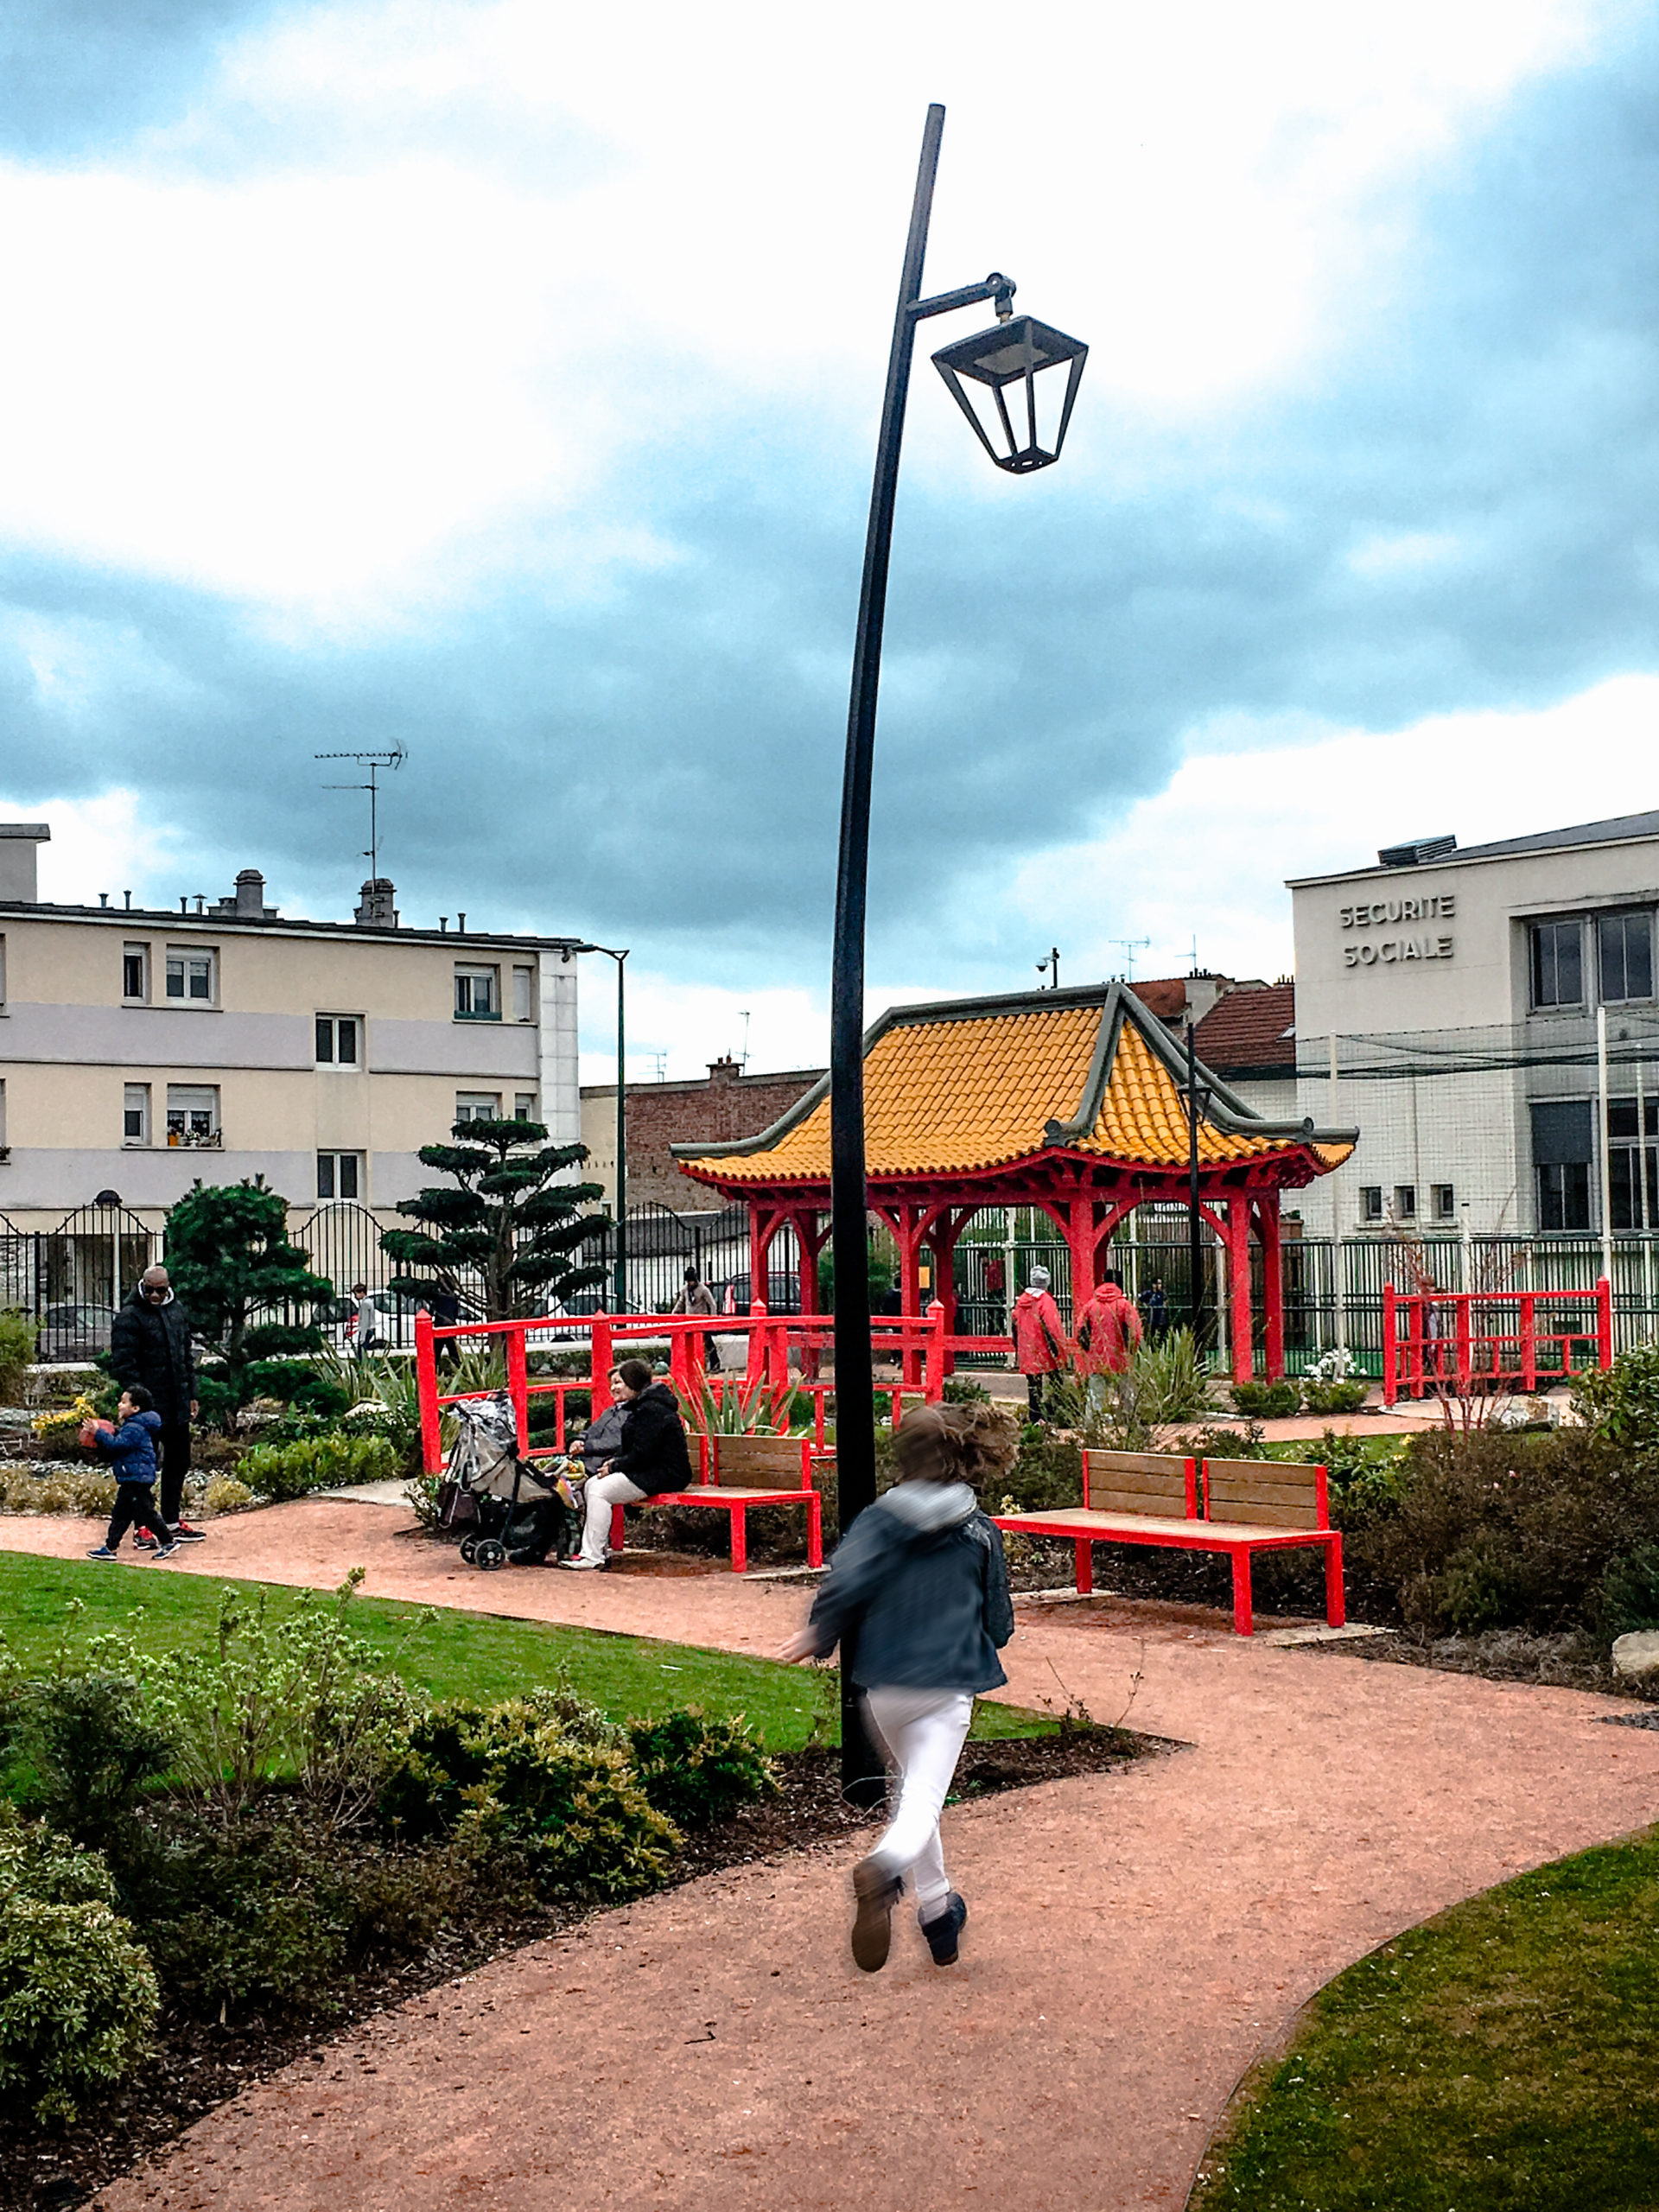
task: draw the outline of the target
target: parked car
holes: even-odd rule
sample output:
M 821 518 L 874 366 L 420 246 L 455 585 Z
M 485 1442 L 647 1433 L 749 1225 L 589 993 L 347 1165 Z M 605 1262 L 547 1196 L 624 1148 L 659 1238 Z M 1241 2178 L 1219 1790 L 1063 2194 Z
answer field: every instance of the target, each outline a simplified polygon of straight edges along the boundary
M 40 1354 L 44 1360 L 86 1360 L 110 1347 L 114 1309 L 91 1303 L 64 1303 L 48 1305 L 42 1316 L 39 1333 Z
M 376 1335 L 381 1349 L 412 1350 L 415 1343 L 415 1323 L 420 1302 L 402 1294 L 378 1291 L 370 1294 L 377 1315 Z M 356 1351 L 358 1300 L 349 1296 L 338 1296 L 316 1310 L 316 1317 L 326 1343 L 342 1354 Z

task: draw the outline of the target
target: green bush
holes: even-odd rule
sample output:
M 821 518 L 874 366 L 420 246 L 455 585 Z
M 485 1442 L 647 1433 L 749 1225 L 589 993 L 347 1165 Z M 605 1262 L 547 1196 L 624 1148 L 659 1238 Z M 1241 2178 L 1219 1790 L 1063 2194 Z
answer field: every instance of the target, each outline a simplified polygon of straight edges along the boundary
M 1613 1559 L 1605 1571 L 1592 1608 L 1592 1624 L 1607 1644 L 1627 1632 L 1659 1630 L 1659 1545 L 1647 1545 Z
M 348 1434 L 333 1432 L 312 1439 L 257 1446 L 244 1458 L 239 1473 L 251 1487 L 273 1502 L 287 1502 L 321 1490 L 371 1483 L 394 1478 L 400 1471 L 399 1455 L 388 1438 L 377 1434 Z
M 175 1748 L 171 1735 L 143 1716 L 137 1685 L 130 1680 L 69 1675 L 27 1681 L 17 1687 L 9 1701 L 13 1714 L 12 1739 L 19 1763 L 16 1793 L 22 1804 L 78 1847 L 105 1853 L 118 1868 L 131 1830 L 134 1808 L 149 1787 L 169 1771 Z
M 90 1467 L 62 1467 L 46 1474 L 37 1473 L 25 1465 L 0 1474 L 0 1495 L 6 1512 L 106 1517 L 115 1503 L 116 1484 L 113 1477 L 99 1473 Z
M 1270 1383 L 1249 1382 L 1233 1384 L 1229 1394 L 1238 1414 L 1253 1420 L 1288 1418 L 1298 1413 L 1302 1395 L 1297 1384 L 1286 1381 Z
M 251 1360 L 242 1371 L 241 1388 L 245 1402 L 258 1397 L 273 1399 L 307 1413 L 336 1421 L 354 1401 L 353 1394 L 324 1368 L 310 1361 L 289 1359 Z
M 406 1751 L 389 1777 L 381 1796 L 381 1815 L 395 1834 L 415 1840 L 451 1834 L 484 1844 L 508 1846 L 524 1859 L 544 1894 L 617 1899 L 656 1888 L 666 1878 L 679 1839 L 676 1827 L 649 1802 L 622 1748 L 569 1730 L 535 1697 L 483 1707 L 457 1701 L 435 1707 L 410 1727 Z
M 777 1789 L 772 1767 L 742 1718 L 709 1719 L 696 1707 L 678 1709 L 655 1721 L 637 1724 L 628 1732 L 634 1768 L 646 1798 L 658 1811 L 682 1827 L 705 1826 L 728 1816 L 738 1807 Z
M 983 1386 L 969 1376 L 957 1375 L 946 1377 L 942 1387 L 942 1397 L 944 1403 L 990 1403 L 990 1394 Z
M 22 1404 L 27 1390 L 29 1368 L 36 1358 L 36 1332 L 34 1321 L 18 1308 L 0 1309 L 0 1401 L 10 1405 Z
M 1589 1370 L 1574 1377 L 1572 1399 L 1592 1435 L 1643 1455 L 1659 1451 L 1659 1344 L 1648 1344 L 1618 1355 L 1609 1370 Z
M 130 2075 L 143 2057 L 159 2005 L 158 1985 L 152 1962 L 112 1908 L 113 1885 L 109 1872 L 94 1854 L 75 1851 L 42 1828 L 20 1827 L 14 1817 L 0 1828 L 0 2095 L 26 2103 L 41 2123 L 73 2124 L 77 2098 L 112 2086 Z
M 1326 1382 L 1305 1380 L 1301 1387 L 1303 1399 L 1308 1412 L 1318 1414 L 1339 1414 L 1358 1411 L 1365 1404 L 1370 1386 L 1363 1377 Z

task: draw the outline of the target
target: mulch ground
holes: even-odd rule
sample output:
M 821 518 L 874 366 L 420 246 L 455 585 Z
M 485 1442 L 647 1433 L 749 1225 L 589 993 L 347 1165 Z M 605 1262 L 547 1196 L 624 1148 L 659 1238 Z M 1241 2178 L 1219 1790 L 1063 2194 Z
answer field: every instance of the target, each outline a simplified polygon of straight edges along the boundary
M 106 2100 L 85 2101 L 74 2134 L 36 2128 L 13 2108 L 0 2135 L 0 2204 L 9 2212 L 82 2203 L 106 2183 L 153 2154 L 211 2110 L 306 2056 L 321 2065 L 326 2042 L 356 2022 L 466 1975 L 512 1949 L 575 1926 L 592 1909 L 574 1904 L 526 1917 L 522 1915 L 448 1929 L 421 1958 L 355 1983 L 333 2018 L 296 2022 L 253 2017 L 221 2026 L 162 2011 L 154 2056 L 129 2085 Z M 778 1758 L 779 1793 L 711 1828 L 687 1833 L 671 1886 L 837 1840 L 871 1823 L 873 1815 L 842 1801 L 837 1751 L 811 1749 Z M 954 1798 L 966 1801 L 1065 1777 L 1122 1770 L 1147 1752 L 1179 1748 L 1170 1742 L 1102 1726 L 1064 1729 L 1058 1735 L 968 1745 L 958 1769 Z

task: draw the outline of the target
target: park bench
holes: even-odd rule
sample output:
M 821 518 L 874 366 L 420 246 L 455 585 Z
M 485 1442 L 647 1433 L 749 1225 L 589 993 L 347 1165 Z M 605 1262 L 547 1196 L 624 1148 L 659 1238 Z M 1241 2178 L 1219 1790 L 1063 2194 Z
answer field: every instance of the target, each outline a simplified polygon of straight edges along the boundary
M 1338 1627 L 1345 1622 L 1340 1533 L 1329 1526 L 1325 1468 L 1253 1459 L 1205 1459 L 1200 1478 L 1194 1459 L 1176 1455 L 1086 1449 L 1083 1453 L 1084 1502 L 1080 1507 L 993 1517 L 1003 1530 L 1071 1541 L 1075 1547 L 1077 1590 L 1083 1594 L 1093 1588 L 1092 1546 L 1106 1541 L 1222 1553 L 1231 1561 L 1236 1631 L 1252 1634 L 1251 1561 L 1258 1552 L 1303 1548 L 1324 1550 L 1327 1622 Z
M 747 1569 L 747 1515 L 750 1508 L 800 1504 L 805 1508 L 807 1564 L 815 1568 L 823 1565 L 822 1500 L 814 1483 L 815 1463 L 830 1460 L 834 1454 L 816 1449 L 811 1437 L 716 1433 L 687 1440 L 697 1443 L 701 1481 L 690 1489 L 659 1494 L 648 1501 L 649 1504 L 723 1510 L 730 1516 L 732 1571 L 743 1573 Z M 620 1506 L 613 1510 L 612 1550 L 623 1549 L 625 1514 Z

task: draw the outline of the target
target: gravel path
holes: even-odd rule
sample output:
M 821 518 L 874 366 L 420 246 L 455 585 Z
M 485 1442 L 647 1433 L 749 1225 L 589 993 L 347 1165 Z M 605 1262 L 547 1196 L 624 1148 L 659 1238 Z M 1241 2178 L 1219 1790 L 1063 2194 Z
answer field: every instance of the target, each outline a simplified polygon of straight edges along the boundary
M 1241 2070 L 1332 1973 L 1403 1927 L 1522 1868 L 1659 1819 L 1659 1734 L 1598 1725 L 1614 1701 L 1240 1641 L 1206 1618 L 1112 1601 L 1021 1608 L 1007 1694 L 1027 1703 L 1067 1691 L 1116 1719 L 1139 1672 L 1132 1724 L 1192 1747 L 1120 1775 L 1073 1779 L 953 1810 L 948 1831 L 951 1871 L 974 1906 L 958 1967 L 936 1971 L 909 1928 L 882 1975 L 858 1975 L 845 1954 L 845 1851 L 810 1853 L 732 1872 L 596 1918 L 572 1938 L 537 1945 L 346 2037 L 199 2124 L 168 2157 L 100 2193 L 108 2212 L 205 2212 L 210 2208 L 417 2212 L 471 2202 L 509 2211 L 650 2205 L 682 2212 L 843 2212 L 1019 2202 L 1021 2212 L 1093 2212 L 1182 2204 L 1198 2156 Z M 363 1562 L 370 1592 L 751 1650 L 769 1649 L 800 1615 L 802 1592 L 716 1573 L 676 1578 L 453 1572 L 443 1554 L 397 1537 L 384 1508 L 314 1501 L 221 1523 L 178 1567 L 328 1584 Z M 78 1525 L 5 1519 L 0 1546 L 63 1554 L 80 1548 Z

